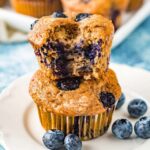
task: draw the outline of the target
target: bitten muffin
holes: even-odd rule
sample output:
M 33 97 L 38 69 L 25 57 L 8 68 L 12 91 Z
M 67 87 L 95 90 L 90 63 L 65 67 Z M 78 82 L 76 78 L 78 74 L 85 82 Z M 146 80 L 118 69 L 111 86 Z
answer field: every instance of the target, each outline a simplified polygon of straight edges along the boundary
M 53 12 L 55 11 L 59 11 L 63 9 L 62 8 L 60 0 L 11 0 L 12 7 L 18 12 L 23 14 L 28 15 L 35 17 L 40 17 L 44 16 L 49 15 Z
M 76 77 L 77 78 L 71 78 L 63 79 L 56 81 L 52 80 L 45 75 L 40 69 L 34 75 L 30 83 L 29 91 L 31 96 L 37 105 L 42 126 L 47 130 L 52 129 L 57 129 L 61 130 L 65 132 L 65 134 L 72 133 L 76 134 L 83 140 L 88 140 L 99 136 L 105 133 L 108 128 L 110 124 L 115 105 L 116 101 L 120 98 L 121 94 L 121 89 L 119 85 L 115 74 L 112 70 L 108 70 L 104 79 L 99 80 L 84 80 L 80 78 Z
M 72 14 L 83 13 L 100 14 L 106 17 L 111 19 L 112 20 L 116 30 L 121 24 L 122 22 L 122 14 L 127 8 L 129 1 L 130 0 L 67 0 L 61 0 L 66 14 L 70 15 Z
M 137 10 L 143 5 L 144 1 L 145 0 L 130 0 L 128 7 L 128 11 L 136 11 Z
M 0 6 L 4 6 L 6 2 L 6 0 L 0 0 Z
M 93 77 L 99 79 L 107 71 L 109 63 L 110 51 L 111 46 L 114 32 L 114 28 L 111 21 L 99 15 L 79 14 L 73 18 L 69 18 L 65 15 L 61 13 L 55 13 L 51 16 L 43 17 L 35 24 L 32 30 L 29 35 L 29 41 L 33 46 L 35 53 L 37 57 L 42 70 L 53 80 L 58 79 L 77 76 L 82 77 L 85 79 L 90 79 Z

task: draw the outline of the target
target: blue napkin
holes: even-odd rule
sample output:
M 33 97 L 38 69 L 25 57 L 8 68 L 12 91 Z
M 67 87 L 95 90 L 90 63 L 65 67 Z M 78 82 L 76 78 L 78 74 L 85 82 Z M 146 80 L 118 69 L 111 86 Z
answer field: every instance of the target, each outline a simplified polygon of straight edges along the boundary
M 0 150 L 5 150 L 5 149 L 1 144 L 0 146 Z
M 139 27 L 130 34 L 124 42 L 119 45 L 119 46 L 112 50 L 112 54 L 111 58 L 112 62 L 118 63 L 120 64 L 124 64 L 128 65 L 145 69 L 149 71 L 150 71 L 150 15 Z

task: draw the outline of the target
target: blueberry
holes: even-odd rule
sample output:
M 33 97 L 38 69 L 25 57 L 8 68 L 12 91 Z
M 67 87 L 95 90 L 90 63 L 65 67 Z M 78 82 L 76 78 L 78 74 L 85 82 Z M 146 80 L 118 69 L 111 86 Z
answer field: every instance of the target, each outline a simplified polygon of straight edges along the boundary
M 74 78 L 70 78 L 62 79 L 57 81 L 57 87 L 60 89 L 65 91 L 74 90 L 78 88 L 79 88 L 81 80 L 79 79 L 81 78 L 75 77 Z
M 133 129 L 132 124 L 126 119 L 119 119 L 115 121 L 112 126 L 112 132 L 115 136 L 116 137 L 120 139 L 127 139 L 131 136 Z
M 67 16 L 61 12 L 59 11 L 55 12 L 52 14 L 53 19 L 54 18 L 67 18 Z
M 100 95 L 100 99 L 104 107 L 107 107 L 111 108 L 115 103 L 115 98 L 113 94 L 111 93 L 105 92 L 101 92 Z
M 31 24 L 30 28 L 31 30 L 35 27 L 33 26 L 40 20 L 36 20 Z
M 77 136 L 73 134 L 70 134 L 66 136 L 64 143 L 66 150 L 81 150 L 82 147 L 82 143 L 78 136 Z
M 95 49 L 92 48 L 92 45 L 88 46 L 85 50 L 85 57 L 91 60 L 92 60 L 96 57 L 96 53 L 97 54 Z
M 116 106 L 116 109 L 118 109 L 122 107 L 125 102 L 125 98 L 126 99 L 124 94 L 123 92 Z
M 145 101 L 141 99 L 135 99 L 131 101 L 128 106 L 128 111 L 131 117 L 138 118 L 142 116 L 146 113 L 148 108 L 147 109 L 147 105 Z
M 102 40 L 98 40 L 100 41 L 97 43 L 92 44 L 86 47 L 84 51 L 85 51 L 85 52 L 84 56 L 85 54 L 85 58 L 90 59 L 91 63 L 94 64 L 94 60 L 97 55 L 98 55 L 99 58 L 101 55 L 101 50 Z
M 59 55 L 63 55 L 64 51 L 64 47 L 63 43 L 61 43 L 57 42 L 59 43 L 52 45 L 55 47 L 51 47 L 55 49 L 53 50 L 56 50 Z
M 80 21 L 90 16 L 91 16 L 91 14 L 85 13 L 81 13 L 77 15 L 75 19 L 75 21 L 79 22 Z
M 46 132 L 43 137 L 43 142 L 44 144 L 48 149 L 55 150 L 63 147 L 64 141 L 64 139 L 65 137 L 63 132 L 58 130 L 50 130 Z
M 141 138 L 146 139 L 150 138 L 150 117 L 143 117 L 139 119 L 136 123 L 134 127 L 135 132 L 137 136 Z
M 64 57 L 60 57 L 57 59 L 52 60 L 51 64 L 52 70 L 53 68 L 53 73 L 58 76 L 67 76 L 68 72 L 67 65 L 67 61 Z

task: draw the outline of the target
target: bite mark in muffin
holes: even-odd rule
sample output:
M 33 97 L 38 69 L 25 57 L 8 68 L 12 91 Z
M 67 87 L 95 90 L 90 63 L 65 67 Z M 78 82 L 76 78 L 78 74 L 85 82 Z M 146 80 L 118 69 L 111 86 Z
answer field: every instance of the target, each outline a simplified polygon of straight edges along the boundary
M 110 48 L 112 41 L 113 33 L 114 29 L 112 23 L 108 20 L 99 15 L 90 15 L 84 18 L 83 18 L 78 22 L 75 21 L 76 15 L 72 18 L 62 18 L 44 17 L 37 22 L 34 27 L 29 36 L 29 40 L 35 49 L 35 53 L 39 61 L 41 68 L 53 79 L 60 79 L 70 77 L 79 76 L 83 76 L 83 78 L 88 79 L 92 78 L 92 77 L 96 78 L 100 78 L 101 75 L 107 71 L 108 65 L 107 61 L 110 54 Z

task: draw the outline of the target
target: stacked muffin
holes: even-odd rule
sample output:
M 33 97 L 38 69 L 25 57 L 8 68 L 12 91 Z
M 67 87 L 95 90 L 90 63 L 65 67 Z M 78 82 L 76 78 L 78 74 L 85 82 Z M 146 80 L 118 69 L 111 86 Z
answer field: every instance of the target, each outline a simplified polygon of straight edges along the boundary
M 122 16 L 126 9 L 128 5 L 129 1 L 130 0 L 67 0 L 61 0 L 63 5 L 64 10 L 68 15 L 72 14 L 83 13 L 100 14 L 112 20 L 115 27 L 116 30 L 121 24 L 122 22 Z
M 30 83 L 29 91 L 31 96 L 37 105 L 42 126 L 47 130 L 54 129 L 58 129 L 64 131 L 65 134 L 71 133 L 75 133 L 83 140 L 88 140 L 99 136 L 105 133 L 109 127 L 116 102 L 121 97 L 121 89 L 119 85 L 115 74 L 109 67 L 110 50 L 113 37 L 114 29 L 111 21 L 99 15 L 79 14 L 70 18 L 65 15 L 66 14 L 56 12 L 51 16 L 44 17 L 37 21 L 32 26 L 32 30 L 29 35 L 29 40 L 33 47 L 40 66 L 40 69 L 34 74 Z

